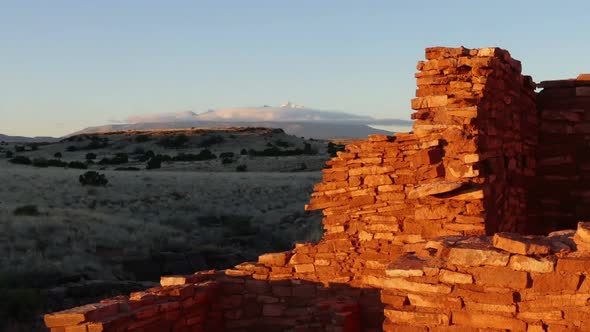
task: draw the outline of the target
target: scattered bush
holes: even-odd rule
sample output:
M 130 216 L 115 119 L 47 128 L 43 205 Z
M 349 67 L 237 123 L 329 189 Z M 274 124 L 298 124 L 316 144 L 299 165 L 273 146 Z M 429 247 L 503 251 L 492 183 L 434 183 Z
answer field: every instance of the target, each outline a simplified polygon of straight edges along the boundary
M 95 171 L 89 171 L 79 176 L 79 182 L 84 186 L 88 185 L 89 186 L 105 186 L 108 184 L 108 180 L 104 174 L 101 174 Z
M 37 206 L 35 205 L 27 205 L 16 208 L 13 213 L 16 216 L 36 216 L 40 215 L 40 213 Z
M 5 157 L 8 158 L 12 158 L 14 155 L 15 154 L 11 151 L 6 151 L 5 153 Z
M 160 145 L 170 148 L 179 148 L 183 147 L 188 143 L 189 139 L 186 135 L 182 134 L 171 137 L 166 137 L 162 139 L 157 143 Z
M 32 163 L 32 162 L 28 157 L 22 156 L 16 156 L 9 161 L 14 164 L 31 165 Z
M 138 143 L 142 143 L 146 142 L 150 140 L 150 135 L 149 135 L 141 134 L 143 135 L 138 135 L 135 137 L 135 141 Z
M 303 155 L 304 151 L 300 149 L 290 150 L 280 150 L 280 149 L 276 147 L 271 147 L 273 148 L 268 148 L 261 151 L 259 151 L 252 149 L 249 150 L 248 153 L 251 156 L 262 156 L 266 157 L 273 156 L 277 157 L 284 156 L 290 156 Z
M 47 159 L 43 158 L 36 158 L 32 161 L 32 165 L 36 167 L 38 167 L 45 168 L 49 166 Z
M 61 152 L 57 152 L 54 154 L 54 158 L 60 159 L 61 157 L 62 159 L 62 154 Z
M 244 164 L 240 165 L 239 164 L 236 168 L 236 171 L 239 172 L 245 172 L 247 170 L 247 166 Z
M 172 158 L 173 161 L 202 161 L 215 159 L 218 157 L 206 148 L 205 150 L 203 150 L 198 154 L 184 154 L 182 153 Z
M 119 167 L 114 169 L 117 171 L 139 171 L 140 169 L 136 167 Z
M 313 149 L 311 144 L 309 143 L 304 143 L 303 154 L 308 155 L 316 155 L 318 153 L 317 150 Z
M 224 152 L 219 155 L 220 158 L 232 158 L 234 157 L 234 153 L 232 152 Z
M 65 167 L 69 164 L 68 163 L 57 159 L 50 159 L 52 160 L 48 160 L 48 162 L 47 162 L 49 167 Z
M 125 153 L 118 153 L 112 158 L 104 158 L 99 161 L 99 165 L 118 165 L 127 163 L 129 160 L 128 155 Z
M 222 164 L 229 164 L 234 162 L 235 161 L 231 158 L 222 158 L 222 161 L 221 159 Z
M 154 152 L 152 150 L 148 150 L 150 151 L 145 152 L 141 155 L 134 158 L 134 159 L 138 161 L 143 162 L 147 161 L 155 156 Z
M 87 164 L 84 163 L 79 161 L 71 161 L 73 162 L 69 162 L 67 166 L 69 167 L 67 168 L 80 169 L 86 169 L 88 168 Z
M 1 295 L 2 299 L 0 302 L 0 312 L 18 321 L 25 322 L 29 322 L 35 319 L 35 315 L 44 308 L 44 302 L 39 290 L 32 288 L 14 288 L 12 289 L 5 289 Z
M 87 153 L 85 157 L 87 161 L 88 160 L 95 160 L 97 157 L 98 156 L 94 153 Z
M 141 147 L 136 147 L 134 150 L 133 154 L 136 154 L 141 155 L 145 154 L 145 149 Z
M 75 146 L 68 146 L 66 149 L 66 151 L 70 152 L 74 152 L 78 150 L 79 149 Z
M 242 155 L 248 155 L 248 150 L 247 150 L 244 148 L 243 148 L 240 153 Z
M 87 145 L 81 148 L 81 150 L 91 150 L 104 148 L 108 146 L 108 142 L 104 141 L 100 141 L 94 140 Z
M 330 155 L 330 156 L 334 157 L 336 156 L 338 151 L 344 151 L 345 149 L 345 145 L 340 144 L 336 144 L 332 142 L 329 142 L 327 147 L 327 151 Z
M 25 147 L 23 146 L 15 145 L 14 150 L 15 148 L 15 152 L 23 152 L 25 151 Z
M 280 147 L 287 148 L 290 146 L 291 146 L 291 144 L 280 139 L 279 139 L 274 142 L 275 145 Z
M 208 137 L 199 143 L 199 147 L 201 147 L 206 148 L 211 146 L 217 144 L 224 142 L 224 138 L 218 135 L 214 135 L 210 137 Z
M 147 162 L 146 169 L 157 169 L 161 168 L 161 159 L 154 157 Z

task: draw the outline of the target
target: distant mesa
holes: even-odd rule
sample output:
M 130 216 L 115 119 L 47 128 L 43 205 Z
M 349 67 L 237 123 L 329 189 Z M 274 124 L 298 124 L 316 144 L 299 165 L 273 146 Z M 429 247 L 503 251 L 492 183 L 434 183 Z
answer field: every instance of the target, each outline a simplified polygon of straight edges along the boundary
M 247 126 L 281 128 L 288 134 L 310 138 L 324 139 L 339 138 L 364 138 L 372 134 L 391 134 L 391 131 L 373 128 L 372 126 L 394 126 L 406 131 L 411 127 L 411 121 L 398 119 L 377 119 L 370 116 L 357 115 L 345 112 L 317 110 L 291 102 L 287 102 L 278 107 L 266 105 L 258 107 L 226 108 L 197 113 L 190 111 L 171 113 L 137 115 L 127 118 L 123 124 L 117 124 L 86 128 L 70 135 L 78 134 L 111 131 L 130 130 L 167 129 L 195 127 L 243 127 Z
M 51 142 L 55 142 L 59 140 L 58 138 L 50 137 L 32 137 L 16 136 L 12 136 L 1 134 L 0 135 L 0 142 L 7 142 L 11 143 L 15 142 L 24 143 L 32 143 Z

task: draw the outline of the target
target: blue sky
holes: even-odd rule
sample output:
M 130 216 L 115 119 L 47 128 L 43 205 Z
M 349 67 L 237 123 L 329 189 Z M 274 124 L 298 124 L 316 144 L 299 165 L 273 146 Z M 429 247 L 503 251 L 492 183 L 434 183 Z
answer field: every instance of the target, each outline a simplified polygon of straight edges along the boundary
M 417 61 L 423 59 L 423 49 L 428 46 L 503 47 L 523 63 L 523 70 L 537 81 L 573 77 L 582 72 L 590 72 L 590 1 L 447 1 L 247 0 L 176 1 L 124 0 L 16 1 L 0 0 L 0 133 L 16 135 L 63 135 L 90 125 L 101 125 L 136 114 L 187 111 L 200 112 L 216 108 L 282 104 L 288 100 L 318 109 L 337 110 L 380 117 L 409 119 L 409 104 L 415 89 L 414 73 Z

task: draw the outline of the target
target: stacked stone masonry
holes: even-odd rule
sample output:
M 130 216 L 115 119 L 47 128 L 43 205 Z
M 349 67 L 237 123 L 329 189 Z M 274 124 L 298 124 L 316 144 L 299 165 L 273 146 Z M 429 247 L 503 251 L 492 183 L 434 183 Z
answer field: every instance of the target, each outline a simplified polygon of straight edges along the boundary
M 590 75 L 580 75 L 576 80 L 545 81 L 540 84 L 543 89 L 538 96 L 538 103 L 540 118 L 540 127 L 538 153 L 537 180 L 534 187 L 530 189 L 531 213 L 531 218 L 537 218 L 537 223 L 542 226 L 541 231 L 567 228 L 579 220 L 590 220 Z
M 426 60 L 418 63 L 416 98 L 412 100 L 414 131 L 390 136 L 377 135 L 352 143 L 329 162 L 306 210 L 323 210 L 325 234 L 320 242 L 298 244 L 289 252 L 262 254 L 257 262 L 245 262 L 229 270 L 200 272 L 187 276 L 161 277 L 161 287 L 45 316 L 46 325 L 53 331 L 503 331 L 590 331 L 590 282 L 590 226 L 582 223 L 586 196 L 578 194 L 574 212 L 565 213 L 572 196 L 552 194 L 543 184 L 556 179 L 573 184 L 574 178 L 561 179 L 560 169 L 542 145 L 552 142 L 574 142 L 578 148 L 589 147 L 581 129 L 571 135 L 567 128 L 583 128 L 587 109 L 570 111 L 554 105 L 577 105 L 588 96 L 583 80 L 567 81 L 575 93 L 545 82 L 537 104 L 533 79 L 521 75 L 521 64 L 500 48 L 475 49 L 434 47 L 426 50 Z M 568 158 L 575 172 L 583 178 L 583 154 L 576 155 L 568 149 L 555 149 L 558 162 Z M 557 228 L 577 227 L 577 231 L 561 231 L 544 236 L 522 235 L 544 233 Z M 574 124 L 570 114 L 582 114 Z

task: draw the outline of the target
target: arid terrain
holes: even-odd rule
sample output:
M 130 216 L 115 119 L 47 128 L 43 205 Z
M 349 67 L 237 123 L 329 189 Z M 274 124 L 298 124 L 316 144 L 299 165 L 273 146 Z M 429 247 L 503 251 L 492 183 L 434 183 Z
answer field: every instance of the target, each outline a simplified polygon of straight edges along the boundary
M 58 309 L 146 285 L 144 281 L 156 281 L 161 275 L 224 267 L 254 259 L 261 253 L 290 249 L 295 241 L 316 241 L 322 236 L 321 215 L 302 211 L 314 186 L 321 178 L 321 168 L 337 147 L 325 141 L 309 140 L 287 135 L 280 130 L 249 128 L 245 129 L 189 130 L 109 133 L 75 136 L 50 144 L 31 144 L 5 143 L 0 146 L 0 259 L 0 296 L 4 315 L 26 320 L 36 310 Z M 90 170 L 103 175 L 109 183 L 82 185 L 79 177 Z

